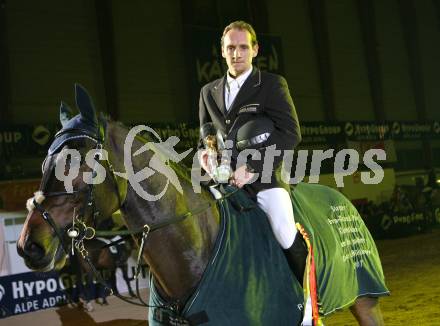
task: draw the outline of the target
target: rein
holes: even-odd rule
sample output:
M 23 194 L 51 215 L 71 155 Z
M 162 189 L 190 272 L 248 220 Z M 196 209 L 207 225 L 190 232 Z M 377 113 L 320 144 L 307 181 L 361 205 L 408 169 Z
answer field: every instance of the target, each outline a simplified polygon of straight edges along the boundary
M 89 227 L 82 221 L 73 216 L 73 221 L 78 220 L 67 230 L 67 234 L 72 240 L 72 255 L 74 252 L 74 247 L 78 251 L 91 269 L 97 281 L 102 285 L 112 294 L 122 300 L 135 305 L 169 310 L 175 312 L 174 303 L 170 303 L 169 306 L 153 306 L 148 304 L 141 298 L 139 288 L 139 278 L 142 255 L 148 236 L 151 233 L 176 223 L 182 222 L 189 217 L 196 216 L 218 203 L 235 194 L 239 190 L 238 188 L 230 192 L 224 193 L 222 197 L 208 203 L 204 207 L 200 207 L 192 211 L 189 211 L 181 215 L 172 217 L 166 220 L 150 225 L 146 223 L 143 227 L 134 230 L 102 231 Z M 135 302 L 126 297 L 114 292 L 101 275 L 91 261 L 87 251 L 84 245 L 84 239 L 89 240 L 97 236 L 112 236 L 116 235 L 125 236 L 117 240 L 111 242 L 101 247 L 101 249 L 110 247 L 120 242 L 124 241 L 126 236 L 135 236 L 142 234 L 141 241 L 138 252 L 134 277 L 136 280 L 136 290 L 137 298 L 141 303 Z M 69 254 L 68 248 L 61 233 L 55 222 L 48 211 L 34 198 L 32 202 L 34 206 L 40 213 L 45 221 L 51 226 L 60 242 L 64 251 Z M 66 192 L 55 192 L 43 194 L 47 198 L 58 196 L 62 196 L 73 195 L 82 191 L 74 191 L 70 193 Z M 251 208 L 238 206 L 238 203 L 231 201 L 234 207 L 239 210 L 247 210 Z
M 139 288 L 139 277 L 142 254 L 149 234 L 153 232 L 182 221 L 188 218 L 202 213 L 219 202 L 233 195 L 239 190 L 238 188 L 230 192 L 223 192 L 223 196 L 212 201 L 203 206 L 187 212 L 181 215 L 175 216 L 154 224 L 146 224 L 142 227 L 134 230 L 120 230 L 116 231 L 100 230 L 96 230 L 95 219 L 99 214 L 95 206 L 95 202 L 93 194 L 94 189 L 93 184 L 89 184 L 88 190 L 75 190 L 71 192 L 53 192 L 45 193 L 40 190 L 43 200 L 38 200 L 34 197 L 32 201 L 33 207 L 39 212 L 55 233 L 64 251 L 69 254 L 68 246 L 65 243 L 63 235 L 48 211 L 43 207 L 42 202 L 45 198 L 64 196 L 70 196 L 87 191 L 86 205 L 82 206 L 81 218 L 76 217 L 74 209 L 72 225 L 66 231 L 67 235 L 72 241 L 71 251 L 73 256 L 75 249 L 90 267 L 97 281 L 105 287 L 109 292 L 122 300 L 135 305 L 157 308 L 168 310 L 175 312 L 174 303 L 164 306 L 152 306 L 143 301 L 140 295 Z M 97 236 L 116 236 L 114 235 L 126 236 L 136 236 L 141 235 L 141 242 L 137 256 L 136 269 L 135 273 L 137 298 L 141 303 L 135 302 L 128 298 L 115 293 L 99 273 L 91 261 L 84 245 L 84 240 L 89 240 Z M 118 207 L 122 207 L 122 202 L 115 174 L 112 166 L 107 158 L 106 162 L 113 179 L 118 199 Z M 87 226 L 84 218 L 85 212 L 88 207 L 92 210 L 91 215 L 93 222 L 93 227 Z M 96 150 L 102 150 L 103 137 L 92 138 L 88 135 L 84 135 L 96 142 Z M 101 249 L 112 246 L 124 240 L 124 237 L 104 245 Z M 245 210 L 250 208 L 235 207 L 240 210 Z M 238 205 L 234 201 L 230 201 L 234 206 Z

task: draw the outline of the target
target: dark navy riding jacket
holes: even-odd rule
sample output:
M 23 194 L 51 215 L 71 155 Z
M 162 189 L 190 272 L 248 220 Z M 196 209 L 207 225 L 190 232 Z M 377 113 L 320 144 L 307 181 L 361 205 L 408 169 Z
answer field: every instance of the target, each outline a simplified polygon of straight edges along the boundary
M 260 178 L 255 182 L 247 187 L 251 194 L 255 194 L 261 190 L 279 186 L 279 180 L 275 176 L 275 170 L 280 167 L 283 157 L 283 151 L 295 148 L 301 140 L 300 128 L 296 111 L 286 81 L 282 76 L 262 71 L 254 67 L 252 73 L 243 84 L 229 110 L 226 110 L 224 98 L 226 75 L 204 86 L 201 90 L 199 104 L 199 118 L 201 126 L 208 122 L 213 122 L 216 128 L 222 131 L 226 138 L 235 142 L 237 130 L 248 121 L 262 115 L 272 120 L 275 128 L 265 143 L 263 147 L 258 149 L 261 154 L 261 160 L 248 160 L 248 165 L 251 169 L 260 174 Z M 281 155 L 275 157 L 271 177 L 271 182 L 266 184 L 261 183 L 261 178 L 266 148 L 271 145 L 276 145 L 276 149 L 282 151 Z M 234 169 L 239 152 L 234 145 L 232 156 L 232 165 Z

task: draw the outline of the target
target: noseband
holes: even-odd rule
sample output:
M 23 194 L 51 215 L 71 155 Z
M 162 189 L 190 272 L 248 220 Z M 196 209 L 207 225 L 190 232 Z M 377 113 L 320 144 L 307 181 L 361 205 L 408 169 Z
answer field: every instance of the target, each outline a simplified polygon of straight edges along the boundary
M 33 209 L 34 208 L 37 210 L 52 229 L 60 242 L 62 247 L 66 254 L 69 254 L 68 248 L 64 240 L 63 234 L 60 231 L 50 214 L 35 197 L 32 200 Z M 73 225 L 66 231 L 69 237 L 72 238 L 72 241 L 82 241 L 85 239 L 89 239 L 86 235 L 91 233 L 88 229 L 95 230 L 92 228 L 88 228 L 83 221 L 76 218 L 74 210 Z M 53 192 L 43 194 L 44 198 L 75 195 L 81 191 L 74 191 L 72 192 Z M 78 221 L 75 226 L 75 220 Z M 94 237 L 92 236 L 90 239 Z
M 96 230 L 96 218 L 100 213 L 96 209 L 94 194 L 94 186 L 91 182 L 86 190 L 74 190 L 71 192 L 64 191 L 58 192 L 47 192 L 39 191 L 43 196 L 43 200 L 37 200 L 35 195 L 32 201 L 33 207 L 39 212 L 55 233 L 63 249 L 68 256 L 69 252 L 68 247 L 64 239 L 66 234 L 72 240 L 71 251 L 73 256 L 75 248 L 90 267 L 98 282 L 105 286 L 112 295 L 112 290 L 96 269 L 90 259 L 84 245 L 84 240 L 90 240 L 96 236 L 113 236 L 117 235 L 130 236 L 141 235 L 141 241 L 137 257 L 136 268 L 134 278 L 138 281 L 138 276 L 140 272 L 141 259 L 148 235 L 152 232 L 182 221 L 189 217 L 198 215 L 206 210 L 236 193 L 238 189 L 231 192 L 224 192 L 222 197 L 213 201 L 208 201 L 206 205 L 202 206 L 178 216 L 175 216 L 151 225 L 146 224 L 141 228 L 134 230 L 104 231 Z M 72 225 L 66 229 L 62 234 L 50 214 L 43 206 L 42 201 L 46 198 L 65 196 L 72 196 L 83 192 L 87 192 L 85 203 L 82 208 L 82 212 L 77 216 L 74 209 Z M 103 137 L 92 138 L 87 132 L 83 135 L 76 130 L 72 139 L 84 137 L 92 140 L 96 142 L 96 150 L 102 150 L 103 146 Z M 118 209 L 122 206 L 123 201 L 120 194 L 114 170 L 107 157 L 107 167 L 113 179 L 118 199 Z M 147 303 L 142 300 L 139 294 L 138 282 L 136 282 L 136 287 L 138 299 L 141 303 L 134 302 L 125 297 L 115 293 L 117 297 L 132 304 L 150 307 Z M 93 223 L 93 227 L 87 226 L 86 222 L 85 213 L 87 208 L 91 208 L 91 215 Z M 102 247 L 103 248 L 112 246 L 124 240 L 125 236 L 120 239 L 109 243 Z M 251 209 L 254 207 L 236 207 L 237 203 L 231 201 L 233 206 L 241 211 Z M 65 133 L 65 131 L 61 131 L 57 136 Z M 159 308 L 170 309 L 166 307 L 154 307 Z

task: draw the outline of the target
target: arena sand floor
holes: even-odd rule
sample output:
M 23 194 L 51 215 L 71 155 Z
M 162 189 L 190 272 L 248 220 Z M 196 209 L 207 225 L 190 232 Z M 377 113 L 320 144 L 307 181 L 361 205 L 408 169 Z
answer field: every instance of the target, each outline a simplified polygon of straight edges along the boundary
M 427 326 L 440 325 L 440 229 L 436 229 L 426 233 L 398 239 L 381 240 L 377 242 L 388 286 L 392 296 L 381 299 L 381 306 L 384 316 L 386 326 L 414 325 Z M 15 316 L 0 320 L 0 326 L 55 326 L 59 325 L 68 326 L 78 325 L 85 326 L 97 325 L 102 326 L 129 326 L 146 325 L 147 309 L 128 304 L 114 297 L 110 297 L 108 306 L 102 306 L 95 304 L 95 311 L 89 312 L 73 307 L 62 307 Z M 358 324 L 348 310 L 333 314 L 324 321 L 326 326 L 349 326 Z

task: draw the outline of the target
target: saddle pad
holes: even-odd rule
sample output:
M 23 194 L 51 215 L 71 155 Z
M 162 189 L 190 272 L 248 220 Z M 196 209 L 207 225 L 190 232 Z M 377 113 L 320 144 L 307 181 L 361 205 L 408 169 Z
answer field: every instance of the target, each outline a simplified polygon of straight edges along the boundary
M 206 269 L 198 288 L 188 301 L 182 313 L 184 318 L 205 311 L 209 319 L 208 325 L 298 325 L 302 318 L 302 306 L 303 298 L 302 289 L 290 270 L 281 248 L 274 237 L 266 216 L 247 196 L 242 190 L 232 196 L 232 200 L 239 202 L 245 207 L 256 206 L 252 210 L 240 213 L 234 209 L 229 200 L 224 200 L 219 203 L 219 209 L 221 213 L 221 226 L 213 256 Z M 151 281 L 150 298 L 150 305 L 156 305 L 165 303 L 158 295 Z M 162 325 L 153 319 L 155 308 L 151 308 L 149 314 L 149 325 Z
M 208 325 L 297 325 L 301 322 L 303 305 L 303 290 L 290 270 L 281 248 L 274 237 L 266 215 L 257 207 L 249 211 L 239 213 L 228 199 L 218 203 L 221 214 L 221 226 L 214 253 L 197 289 L 186 305 L 182 313 L 183 318 L 205 311 L 209 319 Z M 295 220 L 301 224 L 307 232 L 313 248 L 318 289 L 319 310 L 321 315 L 327 315 L 334 311 L 351 305 L 357 297 L 365 295 L 378 296 L 388 295 L 382 268 L 376 246 L 372 237 L 354 206 L 340 193 L 328 187 L 314 184 L 300 183 L 290 190 L 294 209 Z M 232 199 L 245 207 L 254 204 L 242 190 L 233 195 Z M 151 281 L 150 305 L 162 305 L 167 304 L 158 295 Z M 152 319 L 156 308 L 151 308 L 149 315 L 150 325 L 163 325 Z
M 385 283 L 384 276 L 378 252 L 373 239 L 370 233 L 356 209 L 347 198 L 337 191 L 331 188 L 315 184 L 300 183 L 290 192 L 294 208 L 295 220 L 303 225 L 309 236 L 313 249 L 317 279 L 319 307 L 320 314 L 327 315 L 338 309 L 351 305 L 357 297 L 366 295 L 375 296 L 390 295 Z

